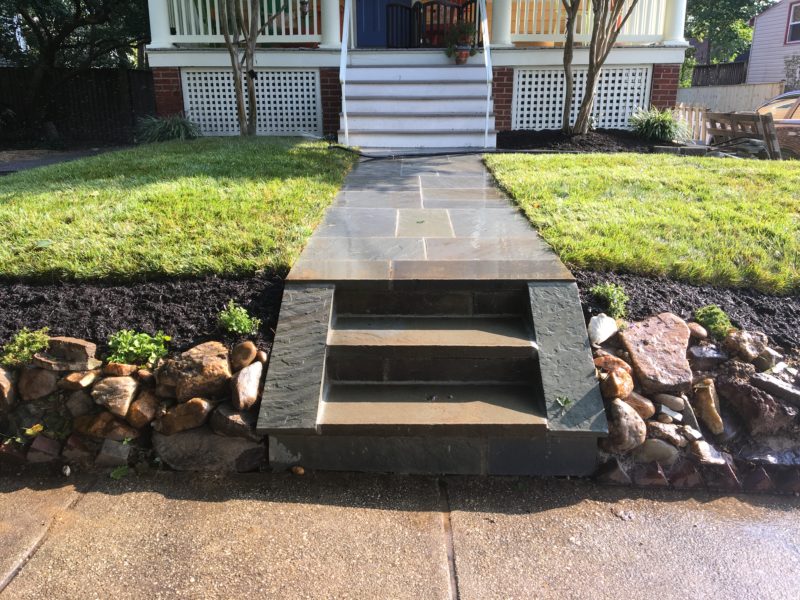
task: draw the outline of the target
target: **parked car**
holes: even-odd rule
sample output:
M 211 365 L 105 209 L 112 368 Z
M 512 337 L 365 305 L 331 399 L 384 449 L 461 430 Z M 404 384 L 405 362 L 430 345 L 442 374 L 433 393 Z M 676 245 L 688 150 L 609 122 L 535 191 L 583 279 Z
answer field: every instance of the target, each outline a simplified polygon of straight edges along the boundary
M 783 158 L 800 159 L 800 89 L 779 95 L 757 109 L 758 114 L 772 114 Z

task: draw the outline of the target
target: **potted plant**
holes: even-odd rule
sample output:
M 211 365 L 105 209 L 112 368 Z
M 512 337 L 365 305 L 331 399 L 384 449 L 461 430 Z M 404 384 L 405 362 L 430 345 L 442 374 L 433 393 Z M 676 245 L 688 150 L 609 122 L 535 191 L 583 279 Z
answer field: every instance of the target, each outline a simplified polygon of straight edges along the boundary
M 476 55 L 476 48 L 474 43 L 476 35 L 476 30 L 475 25 L 460 21 L 448 29 L 445 37 L 446 55 L 451 58 L 455 58 L 455 63 L 459 65 L 465 64 L 470 56 Z

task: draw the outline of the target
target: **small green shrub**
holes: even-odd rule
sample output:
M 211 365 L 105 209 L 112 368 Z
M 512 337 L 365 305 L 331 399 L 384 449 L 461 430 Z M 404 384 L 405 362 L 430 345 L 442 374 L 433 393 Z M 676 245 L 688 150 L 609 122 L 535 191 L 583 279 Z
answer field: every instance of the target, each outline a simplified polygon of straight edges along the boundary
M 18 367 L 30 362 L 34 355 L 36 353 L 47 348 L 49 344 L 48 327 L 33 331 L 23 327 L 3 348 L 2 356 L 0 358 L 0 364 L 7 367 Z
M 686 138 L 686 126 L 671 109 L 660 110 L 654 106 L 647 110 L 639 109 L 630 117 L 630 123 L 636 133 L 645 139 L 663 142 L 668 142 Z
M 696 310 L 694 314 L 696 321 L 712 334 L 715 338 L 720 339 L 725 338 L 733 328 L 733 326 L 728 316 L 721 308 L 716 305 L 708 305 Z
M 608 282 L 595 285 L 589 290 L 593 297 L 604 306 L 607 314 L 616 319 L 625 317 L 627 313 L 627 304 L 630 299 L 623 287 L 614 283 Z
M 163 117 L 146 116 L 138 120 L 136 138 L 139 143 L 147 143 L 160 142 L 172 140 L 189 140 L 194 139 L 200 136 L 200 132 L 199 128 L 196 124 L 184 117 L 178 115 Z
M 108 342 L 111 352 L 107 359 L 110 362 L 148 366 L 152 366 L 158 359 L 167 355 L 167 343 L 171 338 L 160 331 L 154 336 L 131 330 L 120 330 L 110 336 Z
M 242 335 L 252 335 L 256 333 L 261 324 L 261 320 L 250 315 L 245 308 L 236 304 L 231 299 L 225 308 L 218 314 L 218 322 L 220 327 L 225 331 L 231 334 Z

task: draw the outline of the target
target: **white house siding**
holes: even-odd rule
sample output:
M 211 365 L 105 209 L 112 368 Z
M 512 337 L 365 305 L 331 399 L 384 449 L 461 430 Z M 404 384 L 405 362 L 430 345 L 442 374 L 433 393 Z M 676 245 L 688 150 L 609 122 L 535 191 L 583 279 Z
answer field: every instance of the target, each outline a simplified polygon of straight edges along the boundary
M 747 83 L 763 83 L 797 79 L 797 73 L 787 73 L 785 59 L 793 57 L 800 57 L 800 44 L 786 44 L 786 31 L 789 8 L 798 0 L 783 0 L 768 9 L 756 18 L 754 29 L 752 50 L 750 54 Z

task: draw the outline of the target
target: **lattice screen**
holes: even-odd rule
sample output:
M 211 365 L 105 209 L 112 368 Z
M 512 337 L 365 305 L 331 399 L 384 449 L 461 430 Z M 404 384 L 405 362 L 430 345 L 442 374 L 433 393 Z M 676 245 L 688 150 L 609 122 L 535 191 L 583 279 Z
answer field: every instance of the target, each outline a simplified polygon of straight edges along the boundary
M 565 79 L 562 68 L 544 68 L 530 69 L 516 68 L 515 73 L 512 106 L 512 129 L 559 129 L 561 125 Z M 651 66 L 611 66 L 602 70 L 594 105 L 593 114 L 598 128 L 629 129 L 629 116 L 638 108 L 649 106 Z M 574 122 L 585 88 L 587 68 L 575 67 L 573 75 L 575 88 L 571 117 Z
M 257 69 L 256 94 L 258 107 L 257 128 L 258 135 L 273 135 L 322 134 L 322 120 L 319 75 L 318 70 L 277 70 Z M 204 135 L 238 135 L 239 131 L 237 118 L 233 77 L 230 69 L 182 69 L 182 78 L 185 110 L 188 118 L 198 124 Z

